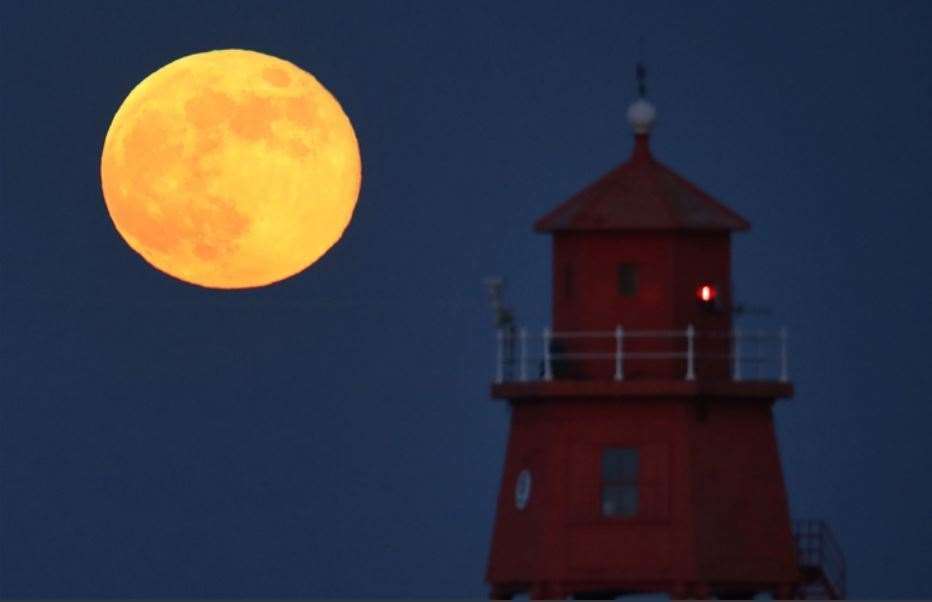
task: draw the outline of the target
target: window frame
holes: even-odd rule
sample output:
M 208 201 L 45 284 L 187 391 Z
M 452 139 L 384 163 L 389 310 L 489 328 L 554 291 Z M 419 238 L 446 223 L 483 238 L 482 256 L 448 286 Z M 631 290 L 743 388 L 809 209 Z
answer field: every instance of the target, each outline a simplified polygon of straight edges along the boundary
M 619 296 L 629 299 L 637 297 L 640 283 L 639 274 L 639 264 L 632 262 L 622 262 L 617 264 L 616 273 L 616 289 Z
M 629 446 L 606 446 L 601 449 L 600 462 L 600 515 L 602 519 L 615 520 L 635 520 L 642 517 L 642 499 L 640 483 L 642 468 L 641 450 L 637 447 Z M 634 490 L 634 503 L 633 511 L 629 513 L 621 511 L 610 513 L 606 513 L 606 494 L 611 489 L 618 489 L 622 492 Z M 625 461 L 620 459 L 619 474 L 610 476 L 609 477 L 607 463 L 610 453 L 618 453 L 622 456 L 627 452 L 633 456 L 633 470 L 629 471 L 624 465 Z

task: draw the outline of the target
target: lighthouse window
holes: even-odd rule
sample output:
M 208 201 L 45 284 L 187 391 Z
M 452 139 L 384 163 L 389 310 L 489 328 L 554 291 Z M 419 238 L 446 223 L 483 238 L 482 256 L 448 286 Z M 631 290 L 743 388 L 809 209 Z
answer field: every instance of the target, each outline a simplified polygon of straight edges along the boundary
M 638 482 L 639 454 L 637 449 L 631 448 L 608 448 L 603 451 L 602 462 L 602 515 L 610 517 L 630 517 L 637 514 L 638 504 Z
M 633 264 L 619 264 L 618 273 L 618 290 L 621 295 L 627 297 L 634 297 L 637 291 L 637 266 Z

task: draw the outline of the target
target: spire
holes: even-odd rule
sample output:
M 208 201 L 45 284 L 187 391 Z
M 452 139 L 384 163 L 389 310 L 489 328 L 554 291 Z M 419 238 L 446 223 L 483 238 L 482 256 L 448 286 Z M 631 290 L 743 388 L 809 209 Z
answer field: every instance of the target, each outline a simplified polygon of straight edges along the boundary
M 642 62 L 639 61 L 636 66 L 636 75 L 637 83 L 638 97 L 642 99 L 646 97 L 646 70 Z

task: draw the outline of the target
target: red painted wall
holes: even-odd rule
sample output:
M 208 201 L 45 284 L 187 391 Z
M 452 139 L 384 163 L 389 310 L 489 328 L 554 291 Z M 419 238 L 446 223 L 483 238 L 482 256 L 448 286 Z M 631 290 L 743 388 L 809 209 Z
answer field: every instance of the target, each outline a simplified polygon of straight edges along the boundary
M 495 524 L 487 579 L 501 589 L 523 589 L 535 582 L 558 583 L 564 592 L 606 589 L 648 589 L 670 592 L 688 583 L 772 585 L 796 580 L 785 492 L 770 417 L 770 401 L 739 399 L 698 404 L 696 398 L 640 400 L 570 400 L 514 403 L 512 427 Z M 604 447 L 633 447 L 640 450 L 639 514 L 629 518 L 601 516 L 601 454 Z M 516 509 L 514 493 L 517 474 L 526 468 L 532 471 L 533 483 L 530 501 L 524 510 Z
M 690 323 L 700 332 L 695 344 L 696 354 L 725 356 L 730 352 L 730 340 L 713 334 L 731 331 L 730 236 L 728 232 L 699 232 L 647 231 L 638 233 L 618 232 L 557 232 L 554 236 L 553 269 L 553 330 L 557 333 L 588 331 L 612 332 L 619 325 L 628 330 L 684 330 Z M 631 359 L 625 362 L 625 378 L 684 378 L 686 369 L 684 360 Z M 615 366 L 610 359 L 567 362 L 567 366 L 556 365 L 558 378 L 611 379 Z M 614 353 L 615 341 L 610 337 L 595 339 L 561 338 L 557 335 L 556 344 L 571 353 Z M 627 338 L 625 349 L 632 352 L 686 352 L 685 339 L 668 340 Z M 713 360 L 698 360 L 696 367 L 697 375 L 704 378 L 729 378 L 731 366 L 726 358 Z M 637 265 L 637 293 L 627 298 L 619 292 L 618 271 L 621 264 Z M 714 283 L 718 292 L 719 311 L 710 311 L 697 303 L 696 288 L 703 283 Z
M 768 578 L 775 582 L 792 581 L 796 576 L 795 547 L 790 529 L 791 524 L 770 405 L 765 403 L 747 403 L 737 400 L 732 402 L 709 403 L 702 418 L 693 421 L 690 433 L 691 476 L 694 502 L 696 538 L 700 571 L 707 581 L 753 582 Z
M 559 232 L 554 235 L 553 288 L 553 322 L 555 331 L 612 330 L 620 324 L 629 329 L 659 329 L 672 327 L 675 317 L 673 290 L 675 274 L 675 251 L 674 236 L 670 233 L 654 233 L 622 234 L 615 232 Z M 638 264 L 638 295 L 632 298 L 622 297 L 618 291 L 618 266 L 623 263 Z
M 557 480 L 543 476 L 559 474 L 559 448 L 548 443 L 559 437 L 559 424 L 553 420 L 549 409 L 552 405 L 545 402 L 533 410 L 513 409 L 512 418 L 502 482 L 498 498 L 494 537 L 499 544 L 493 544 L 489 562 L 489 581 L 528 584 L 539 579 L 551 570 L 558 570 L 549 551 L 559 544 L 554 538 L 556 531 L 552 526 L 554 516 L 564 507 L 558 502 L 561 492 Z M 517 510 L 515 492 L 518 475 L 524 469 L 530 470 L 532 475 L 531 495 L 525 510 Z
M 731 351 L 731 341 L 721 335 L 732 330 L 732 302 L 730 236 L 726 233 L 690 232 L 678 234 L 675 243 L 676 271 L 674 293 L 676 300 L 674 312 L 674 323 L 680 327 L 692 323 L 696 330 L 695 351 L 698 357 L 696 364 L 697 379 L 728 379 L 731 374 L 731 364 L 726 357 Z M 704 283 L 712 283 L 718 291 L 718 310 L 711 311 L 698 302 L 696 294 L 697 288 Z M 707 359 L 700 357 L 710 355 L 720 357 Z

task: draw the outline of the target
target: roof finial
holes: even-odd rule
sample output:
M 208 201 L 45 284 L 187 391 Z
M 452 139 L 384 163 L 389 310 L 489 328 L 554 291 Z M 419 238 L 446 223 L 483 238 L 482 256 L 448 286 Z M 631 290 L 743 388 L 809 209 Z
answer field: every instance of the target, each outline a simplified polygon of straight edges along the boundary
M 656 110 L 652 104 L 646 99 L 646 69 L 642 60 L 639 60 L 636 65 L 635 75 L 636 75 L 638 98 L 629 107 L 627 113 L 628 120 L 636 135 L 645 135 L 649 133 L 656 118 Z M 643 57 L 643 39 L 641 39 L 641 54 Z

